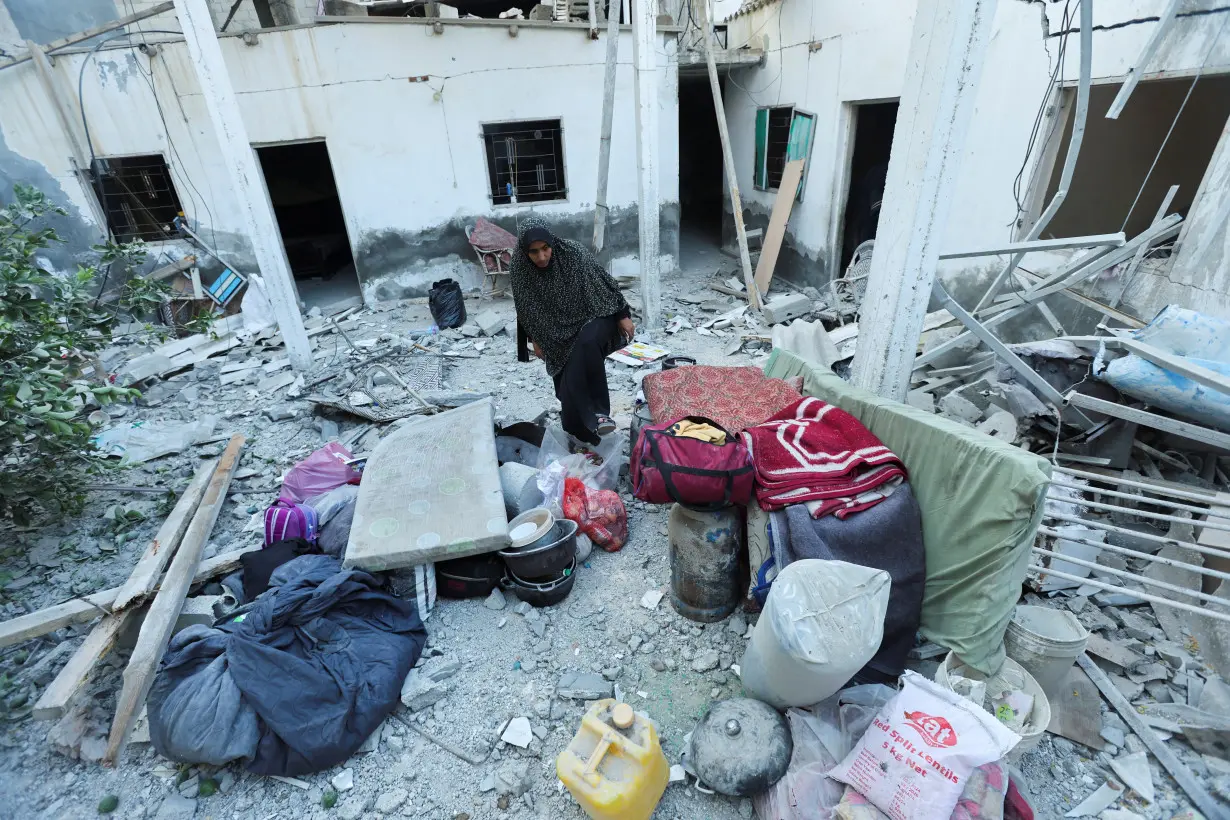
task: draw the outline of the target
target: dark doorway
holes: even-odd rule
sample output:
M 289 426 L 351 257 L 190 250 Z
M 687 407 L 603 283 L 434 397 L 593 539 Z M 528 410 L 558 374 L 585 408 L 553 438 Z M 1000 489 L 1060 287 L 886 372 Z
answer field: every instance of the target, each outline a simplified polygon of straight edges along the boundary
M 859 244 L 875 237 L 899 104 L 895 102 L 859 104 L 855 106 L 853 148 L 849 178 L 850 182 L 843 217 L 840 271 L 844 271 Z
M 713 99 L 708 76 L 679 77 L 679 182 L 682 231 L 686 236 L 720 246 L 725 194 L 723 158 Z
M 342 209 L 325 141 L 257 147 L 258 154 L 290 267 L 297 283 L 301 299 L 310 305 L 327 305 L 360 294 Z

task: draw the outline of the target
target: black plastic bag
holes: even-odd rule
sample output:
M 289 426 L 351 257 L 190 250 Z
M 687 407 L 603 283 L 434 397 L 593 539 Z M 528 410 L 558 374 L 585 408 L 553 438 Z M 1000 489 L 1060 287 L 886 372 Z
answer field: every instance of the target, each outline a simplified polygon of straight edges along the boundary
M 465 323 L 467 318 L 464 300 L 460 285 L 454 279 L 445 279 L 434 283 L 429 293 L 429 305 L 431 314 L 438 328 L 442 329 L 455 328 L 459 327 Z

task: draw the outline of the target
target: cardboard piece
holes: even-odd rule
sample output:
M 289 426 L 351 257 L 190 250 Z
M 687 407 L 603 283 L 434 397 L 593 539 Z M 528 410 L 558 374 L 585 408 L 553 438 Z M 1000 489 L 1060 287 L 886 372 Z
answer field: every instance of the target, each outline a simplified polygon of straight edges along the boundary
M 343 566 L 376 571 L 390 570 L 496 551 L 511 544 L 498 471 L 492 402 L 487 398 L 444 413 L 408 423 L 382 440 L 366 464 Z

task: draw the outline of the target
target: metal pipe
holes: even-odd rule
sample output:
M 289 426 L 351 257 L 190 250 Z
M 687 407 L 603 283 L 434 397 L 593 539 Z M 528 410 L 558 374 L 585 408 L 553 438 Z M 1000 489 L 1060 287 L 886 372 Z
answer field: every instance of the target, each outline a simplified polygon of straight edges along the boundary
M 1172 538 L 1144 533 L 1098 521 L 1083 519 L 1078 517 L 1049 512 L 1044 512 L 1044 517 L 1051 519 L 1115 533 L 1166 545 L 1184 547 L 1191 547 L 1192 543 Z M 1230 556 L 1230 552 L 1222 554 Z
M 1032 564 L 1028 567 L 1042 574 L 1091 586 L 1107 591 L 1125 594 L 1151 604 L 1172 607 L 1225 622 L 1230 623 L 1230 615 L 1213 610 L 1209 610 L 1193 605 L 1167 599 L 1144 592 L 1115 586 L 1098 580 L 1084 578 L 1060 571 L 1053 570 L 1037 565 Z
M 1224 580 L 1230 580 L 1230 574 L 1156 555 L 1140 552 L 1126 548 L 1081 538 L 1068 536 L 1048 527 L 1039 527 L 1039 534 L 1054 537 L 1058 539 L 1092 546 L 1129 557 L 1162 564 L 1199 573 Z M 1221 553 L 1219 557 L 1227 557 L 1225 553 Z
M 1109 504 L 1101 503 L 1082 499 L 1074 502 L 1066 498 L 1048 495 L 1048 500 L 1052 500 L 1076 504 L 1094 509 L 1115 512 L 1124 512 L 1137 517 L 1174 523 L 1180 523 L 1192 525 L 1200 524 L 1204 528 L 1230 532 L 1230 524 L 1207 521 L 1197 523 L 1194 519 L 1144 511 Z
M 1093 18 L 1092 0 L 1080 0 L 1080 69 L 1073 126 L 1058 187 L 1049 204 L 1028 232 L 1025 241 L 1037 239 L 1063 203 L 1068 193 L 1083 139 L 1088 111 L 1091 77 Z M 1024 254 L 1015 253 L 974 308 L 975 313 L 997 295 L 1002 284 L 1017 266 Z
M 1058 560 L 1078 566 L 1085 567 L 1132 580 L 1136 582 L 1166 590 L 1173 593 L 1183 595 L 1230 608 L 1230 600 L 1219 598 L 1213 595 L 1191 590 L 1169 583 L 1152 579 L 1124 570 L 1120 570 L 1036 547 L 1032 547 L 1032 551 L 1037 554 L 1048 556 Z
M 1073 483 L 1052 479 L 1051 485 L 1055 486 L 1081 490 L 1086 492 L 1131 500 L 1156 506 L 1164 506 L 1191 512 L 1200 515 L 1206 515 L 1211 518 L 1218 518 L 1230 520 L 1230 508 L 1219 507 L 1214 509 L 1226 509 L 1225 513 L 1219 513 L 1209 509 L 1167 500 L 1150 498 L 1144 496 Z
M 1223 504 L 1217 491 L 1210 490 L 1203 492 L 1182 490 L 1165 485 L 1112 476 L 1069 468 L 1057 468 L 1053 471 L 1064 474 L 1094 481 L 1138 488 L 1161 495 L 1167 495 L 1177 498 L 1230 508 L 1230 495 Z

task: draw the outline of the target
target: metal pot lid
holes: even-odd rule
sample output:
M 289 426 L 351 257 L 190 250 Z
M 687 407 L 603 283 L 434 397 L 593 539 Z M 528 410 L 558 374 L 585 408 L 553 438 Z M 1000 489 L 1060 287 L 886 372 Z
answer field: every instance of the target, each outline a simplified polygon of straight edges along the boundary
M 722 794 L 749 797 L 766 790 L 786 773 L 794 745 L 785 718 L 772 707 L 760 701 L 746 698 L 735 698 L 713 704 L 692 733 L 690 762 L 701 782 Z

